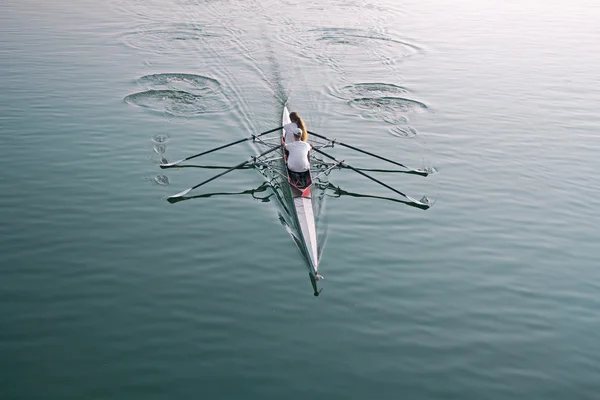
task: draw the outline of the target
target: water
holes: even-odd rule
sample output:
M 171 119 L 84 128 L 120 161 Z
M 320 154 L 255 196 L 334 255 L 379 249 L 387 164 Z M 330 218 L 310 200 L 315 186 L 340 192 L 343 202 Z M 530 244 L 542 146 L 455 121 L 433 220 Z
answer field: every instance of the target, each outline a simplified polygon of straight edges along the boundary
M 117 1 L 64 4 L 7 1 L 0 5 L 0 162 L 2 166 L 0 208 L 0 399 L 70 398 L 355 398 L 558 399 L 594 399 L 599 388 L 598 255 L 598 123 L 597 22 L 600 10 L 593 1 L 500 3 L 494 2 L 328 2 L 312 5 L 296 2 Z M 244 195 L 216 196 L 170 204 L 164 199 L 211 176 L 216 171 L 192 168 L 160 170 L 161 158 L 174 160 L 278 126 L 283 100 L 307 119 L 309 129 L 417 167 L 433 167 L 439 172 L 427 178 L 396 173 L 376 176 L 416 198 L 426 195 L 437 203 L 427 212 L 389 201 L 349 196 L 327 199 L 321 216 L 323 295 L 313 298 L 303 260 L 280 222 L 276 205 Z M 264 180 L 255 170 L 241 170 L 210 183 L 205 192 L 240 192 L 258 188 Z M 349 171 L 334 171 L 329 180 L 347 191 L 383 197 L 394 194 Z M 246 159 L 258 146 L 243 144 L 205 157 L 206 165 L 234 165 Z M 386 165 L 338 146 L 330 152 L 356 166 L 375 168 Z

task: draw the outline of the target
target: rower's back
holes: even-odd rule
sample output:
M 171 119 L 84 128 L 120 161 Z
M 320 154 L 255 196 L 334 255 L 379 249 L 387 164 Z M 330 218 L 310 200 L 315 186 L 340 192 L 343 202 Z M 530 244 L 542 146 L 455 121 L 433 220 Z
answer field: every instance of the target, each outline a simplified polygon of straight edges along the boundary
M 293 142 L 285 144 L 285 148 L 288 153 L 287 164 L 289 170 L 295 172 L 299 173 L 308 171 L 310 168 L 309 156 L 308 155 L 311 148 L 311 145 L 308 143 L 300 140 L 300 136 L 294 135 Z

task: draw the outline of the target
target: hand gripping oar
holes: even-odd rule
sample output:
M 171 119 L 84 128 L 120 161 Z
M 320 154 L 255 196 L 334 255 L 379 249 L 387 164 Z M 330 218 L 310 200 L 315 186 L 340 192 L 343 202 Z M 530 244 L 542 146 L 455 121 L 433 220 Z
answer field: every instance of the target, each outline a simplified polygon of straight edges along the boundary
M 210 178 L 192 187 L 172 196 L 170 196 L 166 199 L 173 199 L 185 196 L 189 192 L 222 176 L 251 162 L 257 158 L 263 156 L 276 150 L 280 149 L 280 146 L 276 146 L 264 152 L 257 156 L 253 156 L 253 157 L 233 167 L 229 168 L 229 169 Z
M 180 160 L 173 162 L 160 164 L 161 169 L 167 168 L 175 166 L 180 163 L 200 156 L 235 145 L 273 132 L 282 129 L 282 127 L 278 127 L 273 129 L 263 132 L 257 135 L 253 135 L 249 137 L 235 141 L 231 143 L 224 145 L 218 147 Z
M 336 143 L 343 146 L 354 150 L 374 157 L 391 163 L 407 169 L 406 173 L 411 174 L 415 174 L 423 176 L 428 176 L 429 172 L 424 170 L 419 169 L 415 169 L 408 167 L 405 165 L 392 160 L 358 148 L 344 143 L 339 141 L 330 139 L 326 137 L 310 131 L 308 133 L 315 136 L 331 142 L 335 144 Z
M 409 204 L 414 206 L 425 210 L 429 208 L 430 205 L 414 199 L 409 196 L 390 186 L 367 174 L 363 172 L 358 169 L 351 166 L 344 162 L 340 162 L 332 156 L 318 149 L 313 148 L 313 150 L 331 159 L 336 162 L 340 163 L 343 167 L 348 168 L 356 172 L 377 183 L 383 186 L 404 197 L 409 200 Z

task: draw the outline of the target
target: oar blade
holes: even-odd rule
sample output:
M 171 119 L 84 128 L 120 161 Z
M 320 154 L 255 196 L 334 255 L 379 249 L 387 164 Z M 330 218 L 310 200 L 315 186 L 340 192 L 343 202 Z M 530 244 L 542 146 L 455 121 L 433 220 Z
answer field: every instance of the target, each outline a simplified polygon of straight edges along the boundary
M 419 169 L 409 169 L 409 170 L 405 172 L 408 174 L 413 174 L 422 176 L 426 177 L 430 174 L 429 173 L 427 170 Z
M 189 188 L 179 193 L 168 197 L 167 199 L 173 199 L 180 198 L 188 194 L 192 189 L 193 188 Z
M 421 200 L 417 200 L 409 196 L 406 196 L 409 202 L 407 203 L 412 206 L 425 210 L 429 209 L 435 202 L 435 201 L 436 200 L 432 201 L 424 195 Z
M 175 166 L 180 163 L 186 160 L 184 159 L 183 159 L 169 163 L 161 163 L 159 166 L 164 169 L 165 168 L 167 168 Z
M 425 203 L 412 198 L 408 196 L 407 195 L 407 199 L 410 201 L 407 203 L 417 208 L 419 208 L 423 210 L 426 210 L 430 208 L 430 204 Z

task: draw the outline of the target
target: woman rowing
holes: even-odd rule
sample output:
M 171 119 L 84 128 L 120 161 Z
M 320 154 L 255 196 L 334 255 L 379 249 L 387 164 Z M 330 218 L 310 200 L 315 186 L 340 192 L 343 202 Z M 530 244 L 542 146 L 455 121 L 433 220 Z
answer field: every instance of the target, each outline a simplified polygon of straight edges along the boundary
M 294 137 L 297 132 L 300 131 L 300 140 L 304 142 L 308 142 L 308 136 L 306 126 L 302 118 L 298 114 L 297 112 L 292 112 L 289 116 L 291 122 L 283 126 L 285 134 L 284 139 L 286 143 L 290 143 L 296 140 Z
M 289 170 L 296 173 L 304 173 L 310 169 L 309 152 L 313 148 L 307 141 L 302 141 L 302 135 L 299 129 L 293 135 L 293 142 L 286 142 L 285 147 L 287 158 L 287 165 Z

